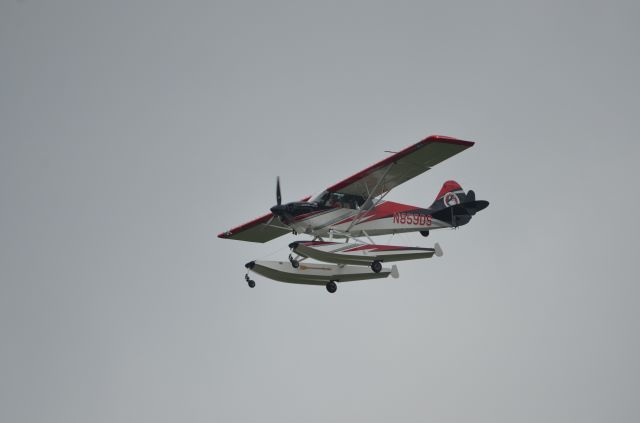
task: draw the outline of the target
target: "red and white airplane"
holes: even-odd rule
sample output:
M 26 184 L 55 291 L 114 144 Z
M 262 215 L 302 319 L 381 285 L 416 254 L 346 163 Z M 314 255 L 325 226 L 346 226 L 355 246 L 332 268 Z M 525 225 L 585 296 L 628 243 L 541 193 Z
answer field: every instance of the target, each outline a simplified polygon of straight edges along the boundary
M 475 199 L 474 191 L 465 192 L 455 180 L 445 182 L 432 205 L 428 209 L 384 200 L 387 194 L 395 187 L 427 171 L 432 167 L 474 145 L 475 143 L 444 136 L 430 136 L 402 150 L 333 185 L 314 197 L 306 197 L 299 201 L 282 204 L 279 178 L 276 189 L 277 204 L 271 208 L 271 212 L 243 225 L 233 228 L 218 235 L 222 238 L 264 243 L 288 233 L 309 235 L 322 242 L 328 237 L 332 242 L 334 238 L 356 239 L 364 237 L 375 245 L 371 237 L 398 233 L 419 232 L 426 237 L 434 229 L 458 227 L 467 224 L 476 213 L 490 205 L 487 201 Z M 329 269 L 327 275 L 307 281 L 297 265 L 299 261 L 290 256 L 291 270 L 278 277 L 283 262 L 251 262 L 247 264 L 247 269 L 269 268 L 269 272 L 263 272 L 267 277 L 288 282 L 325 284 L 330 292 L 335 292 L 335 282 L 340 281 L 337 274 L 354 273 L 353 269 L 344 269 L 346 261 L 340 261 L 338 256 L 328 259 L 321 254 L 328 261 L 335 263 L 337 267 Z M 365 246 L 356 250 L 371 254 L 371 274 L 357 276 L 361 279 L 381 277 L 378 273 L 397 274 L 397 269 L 381 269 L 381 251 L 387 247 L 394 252 L 393 257 L 401 255 L 404 248 L 408 256 L 416 257 L 414 248 L 392 246 L 376 246 L 370 249 Z M 247 281 L 253 288 L 254 282 L 246 276 Z M 372 255 L 373 250 L 377 251 L 377 255 Z

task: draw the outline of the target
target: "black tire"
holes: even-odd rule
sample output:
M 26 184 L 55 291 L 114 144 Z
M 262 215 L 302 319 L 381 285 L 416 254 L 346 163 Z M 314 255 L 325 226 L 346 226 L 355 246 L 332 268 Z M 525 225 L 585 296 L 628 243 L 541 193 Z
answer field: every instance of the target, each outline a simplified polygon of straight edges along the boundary
M 329 293 L 335 293 L 337 289 L 337 286 L 335 282 L 333 281 L 331 281 L 327 283 L 326 288 Z
M 250 288 L 254 288 L 255 286 L 255 282 L 254 280 L 250 280 L 248 281 L 248 285 Z
M 429 232 L 428 230 L 426 231 L 420 231 L 420 233 L 423 237 L 427 237 L 429 236 Z
M 296 260 L 291 260 L 290 262 L 292 266 L 292 267 L 297 269 L 299 266 L 299 262 Z
M 375 273 L 379 273 L 382 269 L 382 265 L 381 262 L 376 260 L 371 264 L 371 268 Z

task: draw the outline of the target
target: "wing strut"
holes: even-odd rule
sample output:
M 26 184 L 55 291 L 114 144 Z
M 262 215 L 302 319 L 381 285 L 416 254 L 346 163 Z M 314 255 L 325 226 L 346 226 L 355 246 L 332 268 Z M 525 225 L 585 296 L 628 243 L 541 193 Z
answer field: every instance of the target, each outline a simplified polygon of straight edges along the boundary
M 374 204 L 371 198 L 377 189 L 384 180 L 388 173 L 391 168 L 395 163 L 391 163 L 389 167 L 384 174 L 374 189 L 372 190 L 367 199 L 363 204 L 363 206 L 368 205 L 368 207 L 362 207 L 359 211 L 354 217 L 347 229 L 344 231 L 349 234 L 350 229 L 360 221 L 363 213 L 372 209 L 376 207 L 393 188 L 392 188 L 385 192 L 380 196 Z M 408 173 L 406 171 L 403 176 Z
M 385 172 L 376 185 L 370 192 L 368 197 L 363 204 L 363 205 L 358 212 L 354 217 L 345 232 L 349 232 L 351 228 L 355 225 L 361 216 L 366 212 L 370 210 L 377 205 L 382 198 L 390 191 L 387 192 L 374 204 L 372 200 L 375 193 L 379 187 L 384 181 L 385 178 L 395 163 L 391 163 L 388 167 Z

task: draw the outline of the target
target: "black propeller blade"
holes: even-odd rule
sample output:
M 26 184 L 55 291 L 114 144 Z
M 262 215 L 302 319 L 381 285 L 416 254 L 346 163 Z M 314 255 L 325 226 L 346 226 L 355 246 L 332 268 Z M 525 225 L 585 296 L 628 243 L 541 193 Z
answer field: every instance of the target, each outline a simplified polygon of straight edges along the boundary
M 277 180 L 276 197 L 277 201 L 277 205 L 281 205 L 281 192 L 279 176 L 278 175 Z
M 270 209 L 274 216 L 278 216 L 281 221 L 286 224 L 291 220 L 291 216 L 287 212 L 287 206 L 282 204 L 282 197 L 281 193 L 280 180 L 277 176 L 276 192 L 276 196 L 277 204 Z

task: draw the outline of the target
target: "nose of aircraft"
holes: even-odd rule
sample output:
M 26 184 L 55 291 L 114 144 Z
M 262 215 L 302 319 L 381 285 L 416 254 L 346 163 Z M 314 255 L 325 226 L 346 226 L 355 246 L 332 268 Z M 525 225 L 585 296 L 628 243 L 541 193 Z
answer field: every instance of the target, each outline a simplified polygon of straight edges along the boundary
M 279 215 L 283 214 L 285 210 L 285 206 L 283 205 L 276 205 L 272 207 L 271 207 L 270 211 L 275 215 Z

